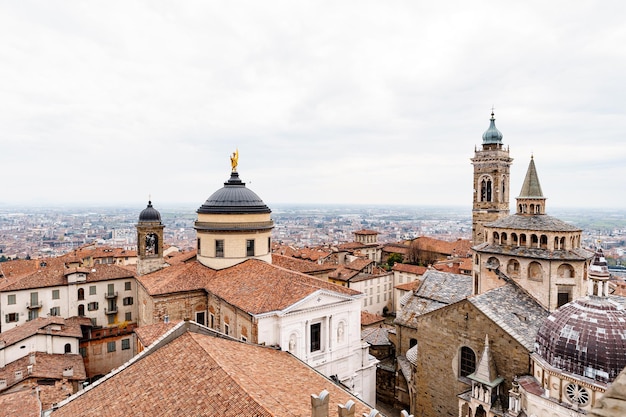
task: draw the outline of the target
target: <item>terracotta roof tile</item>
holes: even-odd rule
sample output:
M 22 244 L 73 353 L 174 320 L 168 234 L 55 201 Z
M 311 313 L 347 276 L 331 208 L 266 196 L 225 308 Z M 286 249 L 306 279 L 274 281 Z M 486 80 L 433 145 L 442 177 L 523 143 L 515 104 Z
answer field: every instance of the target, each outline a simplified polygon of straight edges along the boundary
M 65 267 L 65 259 L 61 257 L 59 258 L 50 258 L 40 259 L 34 263 L 25 264 L 23 268 L 13 273 L 12 268 L 6 268 L 2 266 L 5 275 L 9 275 L 8 282 L 4 285 L 1 284 L 0 291 L 12 291 L 35 288 L 67 285 L 67 274 L 71 272 L 80 271 L 87 273 L 86 282 L 93 282 L 107 280 L 129 278 L 134 277 L 133 273 L 126 269 L 116 265 L 110 264 L 101 264 L 95 265 L 91 268 L 80 267 L 75 269 Z
M 311 415 L 311 394 L 319 394 L 324 388 L 330 393 L 330 404 L 345 404 L 349 399 L 356 403 L 356 416 L 370 411 L 367 406 L 297 359 L 287 352 L 203 334 L 186 332 L 164 345 L 149 350 L 140 358 L 118 372 L 85 390 L 82 394 L 72 398 L 52 413 L 53 417 L 76 416 L 105 416 L 112 417 L 135 415 L 165 416 L 169 417 L 211 415 L 227 417 L 244 416 L 274 416 L 307 417 Z
M 168 323 L 161 322 L 153 324 L 138 327 L 134 330 L 136 334 L 138 339 L 144 347 L 148 347 L 169 330 L 176 326 L 181 321 L 172 321 Z
M 259 314 L 281 310 L 301 300 L 319 290 L 325 290 L 350 296 L 361 294 L 354 290 L 258 260 L 251 259 L 234 266 L 220 270 L 214 270 L 196 262 L 168 267 L 154 273 L 138 277 L 139 281 L 151 295 L 155 295 L 196 290 L 204 290 L 216 295 L 230 304 L 238 307 L 251 314 Z
M 403 272 L 416 274 L 417 275 L 423 275 L 427 270 L 427 268 L 422 266 L 408 264 L 396 263 L 392 268 L 393 271 Z
M 40 417 L 39 406 L 39 401 L 36 393 L 34 389 L 25 389 L 21 391 L 0 395 L 0 417 L 14 417 L 18 416 L 27 417 Z
M 368 326 L 376 323 L 380 323 L 384 321 L 384 317 L 376 314 L 370 313 L 365 311 L 361 311 L 361 325 L 364 326 Z
M 278 266 L 291 270 L 307 274 L 308 273 L 328 271 L 335 269 L 333 265 L 321 264 L 321 265 L 314 262 L 308 261 L 287 256 L 281 255 L 274 253 L 272 256 L 272 264 Z
M 40 317 L 22 324 L 4 332 L 0 333 L 0 341 L 3 341 L 7 347 L 36 334 L 50 334 L 58 336 L 66 336 L 80 338 L 82 337 L 82 331 L 80 325 L 80 321 L 76 320 L 65 319 L 61 317 L 56 317 Z

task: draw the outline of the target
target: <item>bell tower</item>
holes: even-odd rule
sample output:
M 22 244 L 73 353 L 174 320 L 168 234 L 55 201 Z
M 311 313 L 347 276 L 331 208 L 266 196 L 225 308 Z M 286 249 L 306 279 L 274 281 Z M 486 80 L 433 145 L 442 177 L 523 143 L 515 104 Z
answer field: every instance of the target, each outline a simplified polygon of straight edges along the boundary
M 138 275 L 144 275 L 153 272 L 162 268 L 164 264 L 163 253 L 163 237 L 164 226 L 161 222 L 160 212 L 153 208 L 151 201 L 149 201 L 147 206 L 140 214 L 138 224 L 136 225 L 137 233 L 137 252 L 138 256 L 137 265 L 137 271 Z
M 475 149 L 475 155 L 471 160 L 473 167 L 473 199 L 472 222 L 472 241 L 474 246 L 486 241 L 484 234 L 484 224 L 488 223 L 509 215 L 509 191 L 510 169 L 513 159 L 509 157 L 509 149 L 504 147 L 502 142 L 503 134 L 495 127 L 495 118 L 492 110 L 489 128 L 484 132 L 482 145 L 480 149 Z

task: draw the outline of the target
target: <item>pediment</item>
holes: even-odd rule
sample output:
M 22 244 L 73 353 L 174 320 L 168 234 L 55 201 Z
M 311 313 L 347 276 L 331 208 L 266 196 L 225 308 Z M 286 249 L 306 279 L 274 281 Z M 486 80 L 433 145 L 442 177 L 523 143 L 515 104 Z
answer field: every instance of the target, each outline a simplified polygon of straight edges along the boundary
M 352 299 L 352 297 L 326 291 L 322 290 L 318 290 L 300 301 L 288 307 L 287 309 L 283 310 L 283 313 L 289 313 L 297 311 L 310 310 L 347 301 Z

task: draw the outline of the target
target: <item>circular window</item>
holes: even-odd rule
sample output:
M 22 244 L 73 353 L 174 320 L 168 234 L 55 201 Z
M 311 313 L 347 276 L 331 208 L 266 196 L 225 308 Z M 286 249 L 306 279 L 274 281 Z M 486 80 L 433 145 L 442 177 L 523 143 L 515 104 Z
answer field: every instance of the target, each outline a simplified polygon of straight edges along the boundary
M 580 386 L 576 384 L 568 384 L 566 387 L 566 392 L 567 396 L 572 403 L 577 404 L 584 406 L 589 402 L 589 393 L 586 388 Z

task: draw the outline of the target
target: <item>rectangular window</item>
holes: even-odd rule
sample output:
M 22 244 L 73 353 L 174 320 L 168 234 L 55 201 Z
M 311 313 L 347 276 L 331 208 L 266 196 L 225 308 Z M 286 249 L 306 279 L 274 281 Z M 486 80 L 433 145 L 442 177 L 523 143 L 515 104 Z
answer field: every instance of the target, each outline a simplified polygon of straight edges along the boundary
M 215 317 L 214 315 L 210 313 L 209 316 L 210 323 L 209 327 L 211 328 L 215 328 Z
M 80 347 L 79 349 L 79 353 L 82 357 L 86 357 L 87 353 L 86 348 L 84 347 Z
M 197 254 L 200 255 L 201 255 L 201 239 L 199 238 L 197 238 Z
M 271 253 L 271 237 L 268 237 L 268 247 L 267 249 L 268 253 Z
M 250 239 L 248 240 L 246 240 L 246 256 L 253 256 L 255 255 L 255 251 L 254 240 Z
M 121 348 L 122 350 L 126 350 L 130 349 L 130 339 L 122 339 L 121 344 Z
M 206 323 L 205 322 L 205 312 L 196 312 L 196 319 L 195 321 L 199 324 L 203 325 L 203 327 Z
M 14 294 L 9 294 L 7 297 L 7 304 L 10 305 L 16 304 L 16 295 Z
M 96 286 L 90 286 L 89 289 L 89 295 L 96 295 L 97 293 Z
M 5 315 L 5 319 L 6 323 L 17 322 L 19 321 L 19 313 L 10 313 Z
M 60 307 L 52 307 L 50 310 L 50 316 L 60 316 Z
M 114 284 L 108 284 L 107 289 L 107 294 L 110 295 L 114 295 L 115 291 L 114 288 Z
M 107 343 L 107 352 L 115 352 L 116 350 L 116 342 L 114 341 Z
M 110 325 L 115 324 L 115 320 L 116 316 L 115 314 L 110 314 L 106 317 L 108 318 L 107 323 Z
M 215 243 L 215 256 L 219 258 L 224 257 L 224 240 L 216 240 Z
M 38 296 L 38 292 L 31 292 L 30 295 L 30 305 L 33 306 L 37 306 L 39 305 Z
M 321 323 L 315 323 L 310 326 L 310 351 L 313 352 L 321 350 Z
M 224 333 L 227 335 L 229 335 L 229 326 L 230 325 L 226 324 L 224 326 Z
M 124 306 L 133 305 L 133 297 L 127 297 L 123 298 L 123 304 Z
M 92 324 L 94 327 L 97 326 L 97 320 L 96 318 L 92 318 L 90 319 Z
M 125 287 L 125 291 L 130 291 L 132 288 L 132 284 L 129 280 L 127 283 L 126 281 L 124 285 Z
M 60 299 L 60 290 L 56 289 L 58 290 L 52 290 L 52 299 L 55 300 Z
M 28 318 L 29 321 L 38 318 L 39 313 L 37 309 L 33 309 L 35 310 L 30 310 L 29 309 Z
M 125 321 L 129 322 L 132 321 L 132 313 L 130 312 L 126 312 L 125 315 Z
M 98 310 L 99 306 L 98 302 L 91 302 L 87 304 L 89 312 L 90 311 L 93 311 Z

